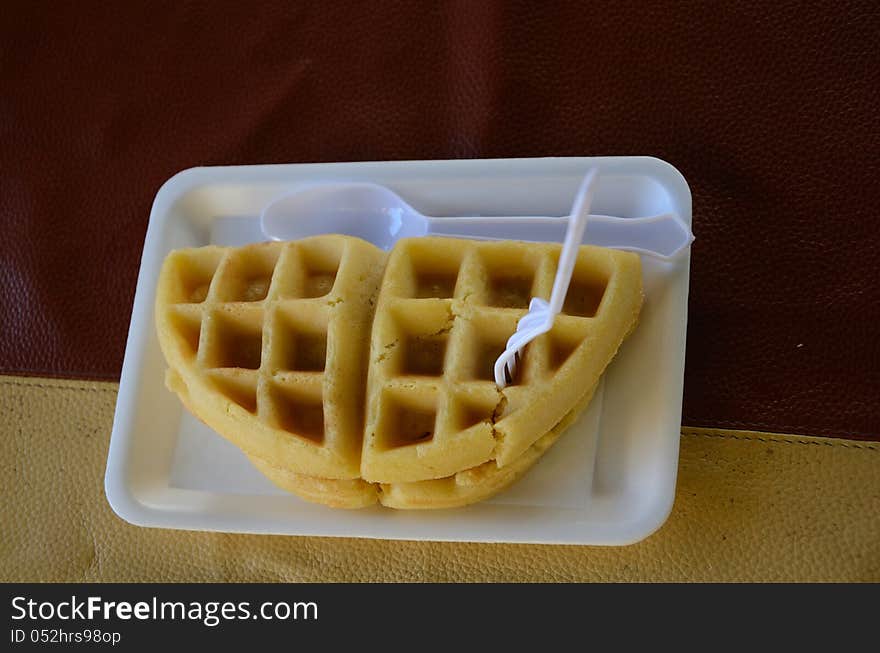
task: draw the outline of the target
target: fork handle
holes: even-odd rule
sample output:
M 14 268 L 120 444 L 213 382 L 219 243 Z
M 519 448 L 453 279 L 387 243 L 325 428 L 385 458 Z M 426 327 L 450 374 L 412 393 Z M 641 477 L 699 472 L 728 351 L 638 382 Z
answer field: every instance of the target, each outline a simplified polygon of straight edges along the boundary
M 579 189 L 573 206 L 571 215 L 568 219 L 568 224 L 554 282 L 549 305 L 551 319 L 561 311 L 570 282 L 589 214 L 589 210 L 595 190 L 597 177 L 596 169 L 591 169 L 587 174 Z

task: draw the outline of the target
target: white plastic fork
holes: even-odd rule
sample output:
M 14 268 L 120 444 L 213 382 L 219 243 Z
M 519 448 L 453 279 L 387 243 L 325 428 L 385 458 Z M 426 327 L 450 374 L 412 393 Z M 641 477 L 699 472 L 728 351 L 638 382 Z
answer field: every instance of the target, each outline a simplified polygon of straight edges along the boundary
M 549 303 L 541 298 L 533 297 L 530 302 L 528 312 L 518 321 L 516 330 L 506 343 L 506 348 L 496 361 L 494 367 L 495 384 L 502 389 L 512 381 L 516 372 L 520 353 L 528 343 L 552 328 L 556 315 L 561 311 L 571 279 L 579 247 L 582 241 L 597 180 L 597 172 L 595 168 L 588 171 L 576 194 L 568 224 Z

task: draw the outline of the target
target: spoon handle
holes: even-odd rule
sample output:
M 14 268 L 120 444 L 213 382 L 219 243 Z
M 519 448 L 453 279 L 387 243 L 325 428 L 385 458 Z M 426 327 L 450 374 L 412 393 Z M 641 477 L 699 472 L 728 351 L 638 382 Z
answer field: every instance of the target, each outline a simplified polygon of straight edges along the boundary
M 637 252 L 665 260 L 673 259 L 685 250 L 694 239 L 691 229 L 675 213 L 665 213 L 659 215 L 635 218 L 624 218 L 591 214 L 587 219 L 587 227 L 583 243 Z M 568 221 L 567 217 L 427 217 L 427 234 L 463 238 L 504 239 L 537 242 L 563 242 Z
M 467 238 L 502 239 L 542 242 L 561 242 L 565 235 L 568 217 L 491 217 L 427 217 L 427 235 L 437 235 Z

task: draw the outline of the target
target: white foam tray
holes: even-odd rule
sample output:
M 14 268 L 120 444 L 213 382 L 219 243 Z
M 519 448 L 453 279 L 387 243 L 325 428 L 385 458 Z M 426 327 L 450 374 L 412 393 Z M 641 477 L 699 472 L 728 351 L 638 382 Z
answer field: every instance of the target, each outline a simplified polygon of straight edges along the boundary
M 421 212 L 431 215 L 565 215 L 585 170 L 598 165 L 601 176 L 591 212 L 635 218 L 674 210 L 690 225 L 692 200 L 685 179 L 669 164 L 651 157 L 602 157 L 316 164 L 193 168 L 175 175 L 158 192 L 151 213 L 135 296 L 105 476 L 105 491 L 112 508 L 125 520 L 141 526 L 237 532 L 430 540 L 621 545 L 638 541 L 656 530 L 666 519 L 673 503 L 678 459 L 690 254 L 672 264 L 642 257 L 646 297 L 640 323 L 607 370 L 590 406 L 570 429 L 521 481 L 491 500 L 464 508 L 436 511 L 395 511 L 379 507 L 356 511 L 336 510 L 305 502 L 276 488 L 256 471 L 241 452 L 190 415 L 163 385 L 165 365 L 154 330 L 153 307 L 157 277 L 163 259 L 171 249 L 209 244 L 239 245 L 262 240 L 256 219 L 262 207 L 279 195 L 315 181 L 370 181 L 389 186 Z

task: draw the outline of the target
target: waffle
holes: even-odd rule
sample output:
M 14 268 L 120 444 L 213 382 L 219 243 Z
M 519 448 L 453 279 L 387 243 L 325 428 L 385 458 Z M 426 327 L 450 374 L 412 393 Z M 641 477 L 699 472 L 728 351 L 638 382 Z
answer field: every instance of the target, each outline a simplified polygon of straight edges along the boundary
M 526 346 L 514 380 L 501 392 L 494 383 L 494 364 L 534 296 L 549 298 L 561 249 L 560 245 L 502 241 L 470 241 L 441 238 L 417 238 L 400 241 L 390 255 L 380 291 L 372 335 L 366 426 L 361 466 L 364 480 L 386 484 L 444 478 L 493 460 L 500 469 L 511 464 L 573 409 L 584 395 L 596 388 L 600 375 L 636 322 L 642 301 L 640 264 L 637 255 L 584 245 L 580 250 L 562 312 L 555 320 L 553 329 Z
M 522 476 L 587 404 L 607 363 L 636 322 L 642 301 L 639 259 L 635 254 L 586 246 L 580 250 L 565 305 L 552 330 L 527 345 L 516 376 L 503 391 L 494 384 L 493 365 L 533 296 L 550 297 L 560 245 L 425 238 L 400 240 L 388 257 L 364 241 L 344 236 L 321 236 L 290 243 L 272 243 L 233 249 L 210 247 L 172 252 L 162 268 L 156 307 L 158 334 L 169 365 L 168 384 L 195 415 L 240 447 L 260 470 L 276 484 L 307 499 L 334 506 L 354 508 L 380 503 L 394 508 L 432 508 L 465 505 L 491 496 Z
M 251 456 L 274 462 L 292 471 L 332 479 L 357 479 L 360 475 L 364 393 L 371 316 L 385 259 L 384 252 L 361 240 L 340 236 L 324 236 L 291 243 L 267 243 L 239 248 L 207 247 L 174 251 L 165 259 L 158 283 L 156 313 L 158 337 L 169 366 L 167 385 L 179 394 L 191 412 Z

